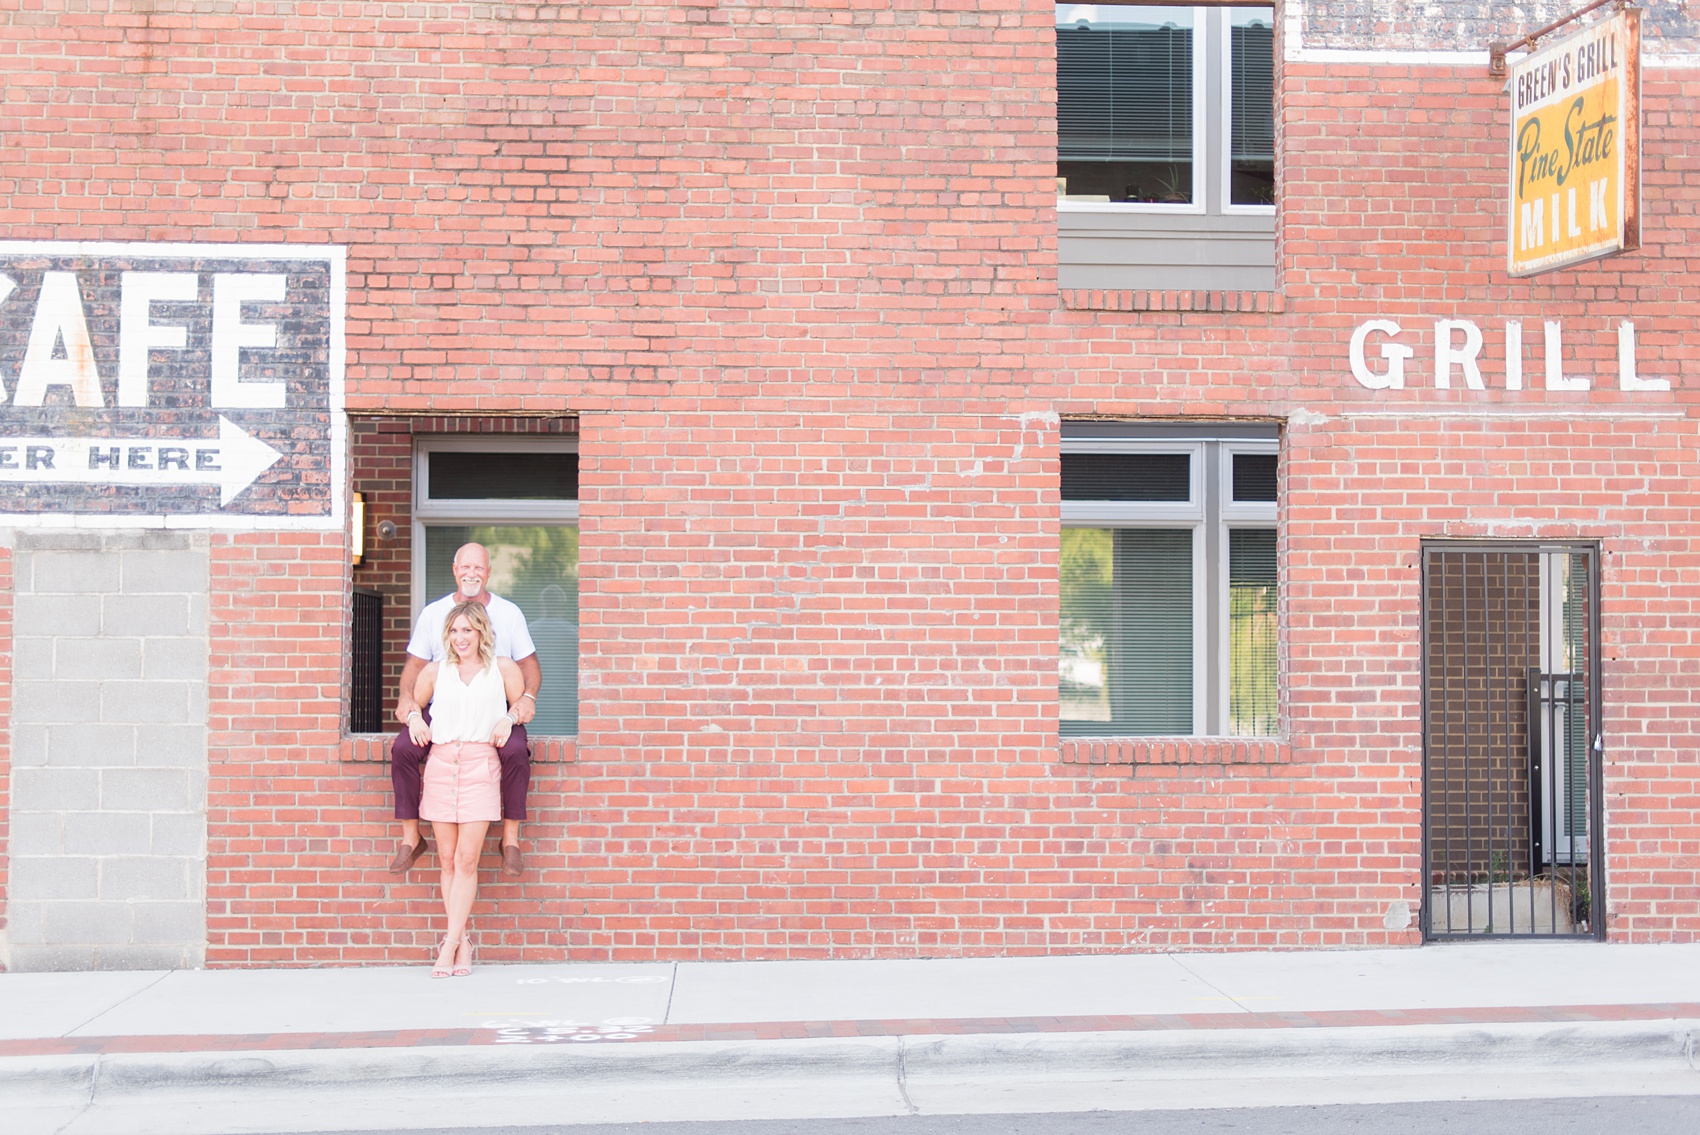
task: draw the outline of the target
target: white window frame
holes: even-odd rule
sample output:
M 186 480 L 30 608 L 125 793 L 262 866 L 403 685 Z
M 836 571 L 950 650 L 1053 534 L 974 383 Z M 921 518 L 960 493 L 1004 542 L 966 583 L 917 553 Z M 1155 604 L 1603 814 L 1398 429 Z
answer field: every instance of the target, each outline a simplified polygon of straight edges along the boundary
M 1233 105 L 1232 76 L 1232 30 L 1236 15 L 1243 12 L 1261 11 L 1263 6 L 1249 5 L 1224 8 L 1219 33 L 1220 41 L 1218 46 L 1220 97 L 1225 119 L 1219 142 L 1218 158 L 1221 170 L 1219 212 L 1224 215 L 1253 216 L 1274 216 L 1276 212 L 1275 204 L 1235 204 L 1232 200 L 1232 127 Z M 1275 17 L 1271 8 L 1270 20 L 1273 27 Z
M 425 528 L 434 525 L 511 525 L 579 526 L 579 501 L 456 498 L 434 502 L 428 495 L 428 455 L 439 452 L 578 453 L 578 440 L 552 437 L 521 437 L 478 435 L 455 436 L 418 438 L 415 443 L 413 462 L 413 532 L 410 595 L 414 620 L 433 597 L 423 594 L 426 569 Z
M 1138 426 L 1130 426 L 1128 438 L 1086 437 L 1061 439 L 1060 454 L 1135 454 L 1190 453 L 1189 500 L 1181 502 L 1060 501 L 1061 528 L 1188 528 L 1192 531 L 1193 661 L 1192 738 L 1227 736 L 1230 697 L 1229 570 L 1229 532 L 1235 528 L 1279 529 L 1279 502 L 1235 502 L 1232 497 L 1232 460 L 1235 453 L 1273 454 L 1279 461 L 1280 439 L 1217 438 L 1181 439 L 1137 437 Z M 1219 565 L 1212 585 L 1207 536 L 1212 510 L 1206 498 L 1205 466 L 1213 451 L 1218 498 L 1214 511 Z M 1279 723 L 1285 729 L 1285 688 L 1280 686 Z M 1220 732 L 1209 732 L 1211 716 L 1223 725 Z M 1120 736 L 1116 734 L 1068 734 L 1072 736 Z

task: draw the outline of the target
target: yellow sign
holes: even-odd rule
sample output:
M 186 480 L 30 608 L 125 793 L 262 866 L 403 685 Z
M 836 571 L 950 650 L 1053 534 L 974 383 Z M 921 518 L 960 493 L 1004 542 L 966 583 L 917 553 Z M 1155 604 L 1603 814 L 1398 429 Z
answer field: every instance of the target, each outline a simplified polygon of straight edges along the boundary
M 1529 276 L 1639 247 L 1639 90 L 1640 10 L 1624 9 L 1576 34 L 1535 51 L 1512 64 L 1509 88 L 1512 106 L 1508 272 L 1513 276 Z

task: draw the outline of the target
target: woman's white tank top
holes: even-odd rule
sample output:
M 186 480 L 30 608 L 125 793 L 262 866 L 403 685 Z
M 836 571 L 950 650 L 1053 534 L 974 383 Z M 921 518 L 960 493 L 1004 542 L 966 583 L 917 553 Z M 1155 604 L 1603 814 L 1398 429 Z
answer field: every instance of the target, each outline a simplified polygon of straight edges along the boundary
M 463 683 L 453 659 L 444 659 L 440 664 L 431 704 L 431 739 L 433 744 L 458 741 L 487 743 L 491 741 L 496 725 L 508 710 L 503 680 L 494 661 L 468 683 Z

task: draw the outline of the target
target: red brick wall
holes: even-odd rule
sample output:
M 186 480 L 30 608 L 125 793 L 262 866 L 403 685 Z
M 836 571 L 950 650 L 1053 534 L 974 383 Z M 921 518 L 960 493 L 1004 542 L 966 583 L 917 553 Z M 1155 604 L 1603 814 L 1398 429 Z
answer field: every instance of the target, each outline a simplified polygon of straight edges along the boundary
M 1694 72 L 1656 69 L 1647 76 L 1643 252 L 1520 283 L 1502 274 L 1506 109 L 1486 68 L 1288 63 L 1281 70 L 1281 302 L 1070 305 L 1056 295 L 1050 3 L 833 7 L 798 2 L 731 8 L 679 3 L 458 10 L 319 4 L 274 17 L 46 10 L 0 47 L 10 97 L 0 127 L 28 145 L 2 176 L 0 235 L 10 238 L 307 241 L 349 245 L 349 403 L 382 509 L 405 487 L 401 437 L 381 424 L 413 415 L 578 414 L 581 436 L 581 728 L 576 764 L 548 767 L 533 783 L 529 878 L 515 885 L 488 874 L 476 922 L 493 959 L 827 956 L 1414 943 L 1389 906 L 1421 903 L 1417 548 L 1429 536 L 1574 537 L 1602 541 L 1611 936 L 1631 941 L 1700 936 L 1700 777 L 1695 766 L 1694 444 L 1690 422 L 1700 161 Z M 1058 415 L 1284 419 L 1285 746 L 1228 764 L 1213 742 L 1154 763 L 1063 761 L 1055 717 Z M 424 869 L 398 884 L 382 871 L 394 834 L 383 766 L 338 760 L 346 546 L 332 534 L 215 539 L 209 958 L 214 965 L 424 960 L 436 907 Z M 1408 390 L 1374 394 L 1350 378 L 1345 344 L 1356 323 L 1398 318 L 1416 349 Z M 1438 318 L 1475 318 L 1487 334 L 1487 392 L 1433 390 L 1430 336 Z M 1570 363 L 1608 386 L 1583 396 L 1540 389 L 1540 322 L 1563 320 Z M 1639 328 L 1641 373 L 1674 378 L 1672 395 L 1622 396 L 1610 388 L 1619 319 Z M 1505 393 L 1497 361 L 1503 318 L 1523 319 L 1528 390 Z

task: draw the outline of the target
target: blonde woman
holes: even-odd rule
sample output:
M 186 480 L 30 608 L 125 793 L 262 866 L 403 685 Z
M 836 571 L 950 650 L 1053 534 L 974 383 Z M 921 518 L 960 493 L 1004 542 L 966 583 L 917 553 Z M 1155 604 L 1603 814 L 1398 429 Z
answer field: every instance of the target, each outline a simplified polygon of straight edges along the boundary
M 455 604 L 444 623 L 445 658 L 424 667 L 415 686 L 415 701 L 432 709 L 428 725 L 418 712 L 409 717 L 408 728 L 416 744 L 432 746 L 424 774 L 420 816 L 431 823 L 436 836 L 447 931 L 431 975 L 435 978 L 470 975 L 474 950 L 467 924 L 477 890 L 478 865 L 489 823 L 501 820 L 500 764 L 497 752 L 517 723 L 509 708 L 525 690 L 520 668 L 510 659 L 494 657 L 495 635 L 483 605 L 475 600 Z

